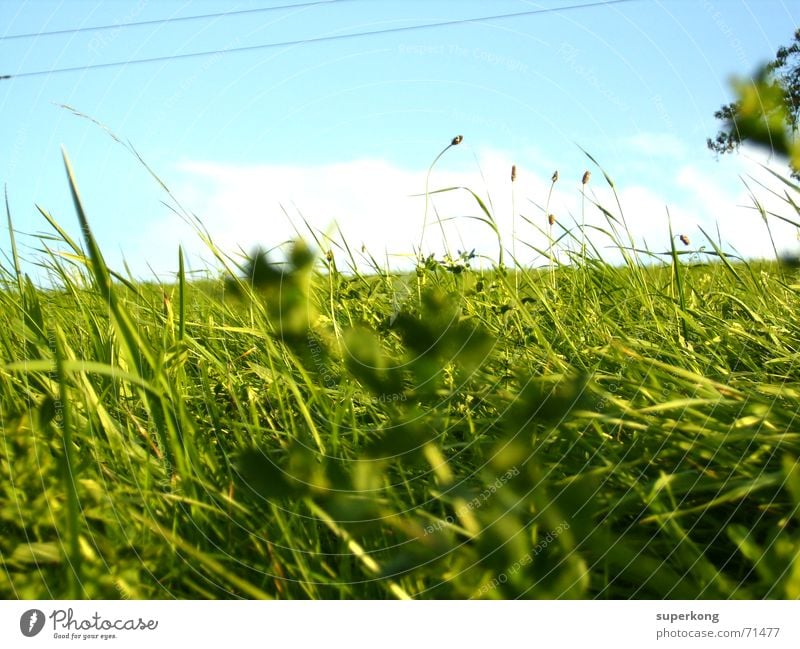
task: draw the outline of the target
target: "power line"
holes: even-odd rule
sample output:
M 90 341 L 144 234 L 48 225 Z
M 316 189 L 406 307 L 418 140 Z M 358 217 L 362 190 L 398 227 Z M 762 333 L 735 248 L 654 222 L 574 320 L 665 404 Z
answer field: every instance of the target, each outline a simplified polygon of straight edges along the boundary
M 45 32 L 5 35 L 0 37 L 0 41 L 36 37 L 71 34 L 75 33 L 97 31 L 111 29 L 122 28 L 196 20 L 266 12 L 285 9 L 302 8 L 346 1 L 348 0 L 318 0 L 308 2 L 250 9 L 238 10 L 208 14 L 166 18 L 135 22 L 110 24 L 57 30 Z
M 602 0 L 595 2 L 511 13 L 461 19 L 386 29 L 335 35 L 231 48 L 162 56 L 124 61 L 119 61 L 45 70 L 25 72 L 14 74 L 0 75 L 0 80 L 89 70 L 183 59 L 228 53 L 241 52 L 283 47 L 288 47 L 340 40 L 434 28 L 472 23 L 486 22 L 503 19 L 559 12 L 620 4 L 639 1 L 640 0 Z

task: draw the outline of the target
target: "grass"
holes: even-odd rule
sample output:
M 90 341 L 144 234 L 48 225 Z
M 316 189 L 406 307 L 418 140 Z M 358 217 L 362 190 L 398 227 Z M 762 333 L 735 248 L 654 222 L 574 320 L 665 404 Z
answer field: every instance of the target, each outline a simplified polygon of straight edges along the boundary
M 415 273 L 339 271 L 330 240 L 316 237 L 319 254 L 297 241 L 281 265 L 258 253 L 238 265 L 207 241 L 229 272 L 216 280 L 188 281 L 179 249 L 175 284 L 136 283 L 107 268 L 66 162 L 83 241 L 79 244 L 43 209 L 57 239 L 43 239 L 42 265 L 53 279 L 52 287 L 36 287 L 22 271 L 12 233 L 12 269 L 0 269 L 0 595 L 10 598 L 800 598 L 800 432 L 797 423 L 800 384 L 799 271 L 778 263 L 734 260 L 709 238 L 709 251 L 681 248 L 665 219 L 666 253 L 635 251 L 620 212 L 593 205 L 581 186 L 582 210 L 600 207 L 625 264 L 603 262 L 582 227 L 553 233 L 548 202 L 540 219 L 547 232 L 546 268 L 470 269 L 471 256 L 421 259 Z M 488 227 L 495 222 L 485 203 L 473 193 Z

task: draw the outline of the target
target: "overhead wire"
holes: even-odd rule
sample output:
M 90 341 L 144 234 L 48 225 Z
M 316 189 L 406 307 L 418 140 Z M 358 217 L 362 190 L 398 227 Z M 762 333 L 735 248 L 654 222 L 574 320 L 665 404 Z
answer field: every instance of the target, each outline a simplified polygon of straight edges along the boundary
M 159 24 L 165 24 L 204 19 L 227 17 L 249 14 L 262 13 L 279 10 L 298 8 L 305 8 L 314 6 L 346 2 L 352 0 L 317 0 L 300 3 L 272 6 L 187 16 L 176 16 L 165 18 L 133 22 L 98 25 L 39 32 L 34 32 L 18 34 L 0 35 L 0 41 L 37 37 L 72 34 L 76 33 L 145 26 Z
M 184 59 L 221 54 L 314 44 L 333 41 L 443 27 L 494 21 L 504 19 L 615 5 L 640 1 L 642 0 L 600 0 L 595 2 L 546 8 L 517 12 L 459 19 L 366 31 L 307 38 L 254 45 L 152 57 L 147 58 L 91 64 L 46 70 L 40 70 L 0 75 L 0 80 L 73 72 Z

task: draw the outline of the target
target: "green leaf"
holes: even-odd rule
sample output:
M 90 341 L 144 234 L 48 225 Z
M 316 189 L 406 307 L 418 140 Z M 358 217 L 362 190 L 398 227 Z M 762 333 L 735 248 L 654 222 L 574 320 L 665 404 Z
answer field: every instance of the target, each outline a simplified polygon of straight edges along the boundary
M 396 362 L 383 351 L 379 340 L 370 330 L 364 327 L 355 327 L 345 332 L 345 363 L 350 373 L 372 392 L 380 397 L 389 397 L 401 394 L 403 390 L 403 379 L 400 364 Z
M 241 452 L 236 463 L 238 472 L 238 476 L 243 487 L 265 499 L 276 499 L 287 498 L 297 493 L 296 485 L 290 483 L 284 469 L 280 466 L 262 450 L 252 447 Z

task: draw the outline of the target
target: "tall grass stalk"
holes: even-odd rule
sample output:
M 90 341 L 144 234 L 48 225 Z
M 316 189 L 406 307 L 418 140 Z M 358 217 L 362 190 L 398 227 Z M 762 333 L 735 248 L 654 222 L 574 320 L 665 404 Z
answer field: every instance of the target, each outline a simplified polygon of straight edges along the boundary
M 586 171 L 583 175 L 581 183 L 581 223 L 580 227 L 581 233 L 580 260 L 582 266 L 585 262 L 586 258 L 585 209 L 585 204 L 586 200 L 585 191 L 586 186 L 590 178 L 590 172 Z
M 683 345 L 689 345 L 689 340 L 687 322 L 687 316 L 685 291 L 682 267 L 679 258 L 675 242 L 676 237 L 673 232 L 672 228 L 671 219 L 667 209 L 667 215 L 669 235 L 671 248 L 671 265 L 675 289 L 677 293 L 678 302 L 680 309 L 677 316 L 681 329 L 681 337 Z
M 422 249 L 424 237 L 428 222 L 429 202 L 430 204 L 429 183 L 431 174 L 435 165 L 442 156 L 451 148 L 460 144 L 463 139 L 461 135 L 454 137 L 450 144 L 443 148 L 440 152 L 434 159 L 428 169 L 426 174 L 425 187 L 425 201 L 423 225 L 420 237 L 419 250 L 419 254 L 422 255 Z M 451 254 L 443 224 L 437 212 L 437 222 L 439 225 L 446 256 Z
M 555 260 L 553 252 L 554 242 L 552 234 L 552 230 L 555 223 L 555 218 L 550 212 L 550 203 L 554 187 L 559 177 L 557 169 L 552 175 L 550 186 L 545 204 L 544 215 L 547 220 L 548 255 L 550 270 L 550 276 L 553 290 L 556 291 L 555 276 Z

